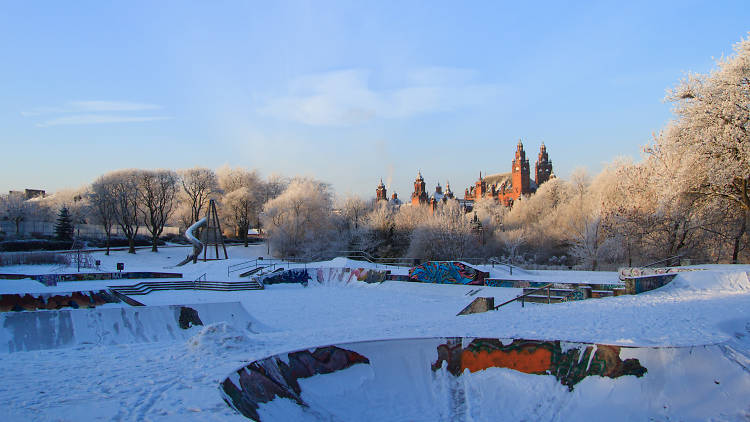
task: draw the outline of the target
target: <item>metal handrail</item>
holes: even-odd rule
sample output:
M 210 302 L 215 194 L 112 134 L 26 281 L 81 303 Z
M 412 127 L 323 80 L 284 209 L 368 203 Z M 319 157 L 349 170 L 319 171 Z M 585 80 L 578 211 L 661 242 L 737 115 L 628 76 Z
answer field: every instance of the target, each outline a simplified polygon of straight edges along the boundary
M 196 286 L 199 286 L 201 281 L 204 281 L 204 283 L 207 279 L 207 273 L 203 273 L 203 274 L 194 280 L 193 281 L 193 287 L 196 288 Z
M 642 268 L 646 268 L 660 264 L 664 262 L 669 262 L 673 260 L 682 258 L 683 255 L 676 255 L 657 261 L 653 262 L 649 264 L 642 266 Z M 678 266 L 680 265 L 676 265 L 674 266 Z
M 524 298 L 538 291 L 542 290 L 547 289 L 548 303 L 549 305 L 551 302 L 551 297 L 550 290 L 554 283 L 549 283 L 544 286 L 540 287 L 529 292 L 523 294 L 494 307 L 494 310 L 497 310 L 498 308 L 515 301 L 521 299 L 522 308 L 524 306 Z

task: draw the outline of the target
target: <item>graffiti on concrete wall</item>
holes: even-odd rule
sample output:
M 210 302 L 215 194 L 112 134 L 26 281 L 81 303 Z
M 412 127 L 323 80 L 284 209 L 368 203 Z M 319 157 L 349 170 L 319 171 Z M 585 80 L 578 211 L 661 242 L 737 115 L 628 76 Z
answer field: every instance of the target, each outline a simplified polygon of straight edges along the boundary
M 410 281 L 444 284 L 460 284 L 483 285 L 488 273 L 477 270 L 461 262 L 453 261 L 441 262 L 443 261 L 430 261 L 410 269 L 409 275 Z
M 634 278 L 630 279 L 625 279 L 625 289 L 627 294 L 637 294 L 653 290 L 668 284 L 676 277 L 677 273 L 673 273 L 669 274 L 665 274 Z
M 298 268 L 300 269 L 292 269 L 270 274 L 261 279 L 262 283 L 267 285 L 274 284 L 279 284 L 286 283 L 307 285 L 308 282 L 311 278 L 307 269 Z
M 355 352 L 334 346 L 316 348 L 313 352 L 307 350 L 288 354 L 284 360 L 279 357 L 267 358 L 253 363 L 239 370 L 220 384 L 224 400 L 231 406 L 246 417 L 259 421 L 260 417 L 257 411 L 260 403 L 266 403 L 276 398 L 285 398 L 295 401 L 298 405 L 307 406 L 301 397 L 301 389 L 297 379 L 306 378 L 319 374 L 328 374 L 348 368 L 356 364 L 370 364 L 369 359 Z
M 438 347 L 438 358 L 432 366 L 433 371 L 439 370 L 445 362 L 447 371 L 456 376 L 460 376 L 465 370 L 473 372 L 495 367 L 512 369 L 523 373 L 555 376 L 558 381 L 572 391 L 575 385 L 588 376 L 596 376 L 616 378 L 626 375 L 641 377 L 648 370 L 636 359 L 620 359 L 620 346 L 577 344 L 572 347 L 568 344 L 564 349 L 559 341 L 514 340 L 509 344 L 504 344 L 500 339 L 475 339 L 464 348 L 461 338 L 451 339 Z
M 81 291 L 65 293 L 8 294 L 4 294 L 0 295 L 0 312 L 19 311 L 53 310 L 65 308 L 71 308 L 75 309 L 84 308 L 93 308 L 108 303 L 118 303 L 121 301 L 106 290 L 101 290 L 97 291 Z
M 319 284 L 328 285 L 345 285 L 353 282 L 376 283 L 381 283 L 385 280 L 390 272 L 364 268 L 317 268 L 315 271 L 315 279 Z

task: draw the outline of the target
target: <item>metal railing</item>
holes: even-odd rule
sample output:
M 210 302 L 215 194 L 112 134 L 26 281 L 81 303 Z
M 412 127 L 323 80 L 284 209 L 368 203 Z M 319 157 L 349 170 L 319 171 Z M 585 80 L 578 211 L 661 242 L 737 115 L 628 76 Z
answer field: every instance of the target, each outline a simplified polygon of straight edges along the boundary
M 663 263 L 666 263 L 665 267 L 666 266 L 680 266 L 680 259 L 684 256 L 682 255 L 676 255 L 661 260 L 650 263 L 646 265 L 642 266 L 642 268 L 646 268 L 659 265 Z M 677 262 L 674 264 L 670 265 L 670 262 Z
M 551 289 L 554 283 L 549 283 L 544 286 L 538 288 L 523 294 L 494 307 L 494 310 L 497 310 L 498 308 L 515 301 L 521 300 L 522 307 L 524 307 L 525 298 L 530 295 L 539 291 L 547 289 L 547 296 L 548 304 L 551 304 Z
M 343 257 L 356 260 L 363 260 L 374 264 L 394 266 L 413 266 L 423 261 L 423 259 L 417 258 L 405 257 L 383 258 L 375 257 L 365 251 L 359 250 L 345 250 L 341 251 L 337 251 L 336 254 L 342 254 Z
M 253 260 L 227 266 L 227 275 L 228 277 L 233 273 L 244 270 L 251 271 L 261 267 L 271 267 L 275 270 L 277 267 L 288 266 L 291 264 L 300 265 L 306 269 L 307 267 L 307 261 L 301 258 L 290 257 L 278 259 L 276 258 L 266 258 L 260 257 Z

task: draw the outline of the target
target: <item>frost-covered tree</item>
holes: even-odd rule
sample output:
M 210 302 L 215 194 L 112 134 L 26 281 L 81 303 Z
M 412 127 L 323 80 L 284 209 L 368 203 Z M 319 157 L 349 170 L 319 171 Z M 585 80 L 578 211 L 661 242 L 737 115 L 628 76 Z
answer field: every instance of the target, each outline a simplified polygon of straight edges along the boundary
M 152 252 L 158 252 L 158 238 L 162 233 L 165 226 L 171 217 L 177 206 L 177 196 L 179 192 L 179 176 L 172 170 L 142 170 L 137 172 L 138 185 L 137 194 L 137 199 L 139 203 L 139 209 L 142 215 L 142 221 L 151 235 L 152 241 Z
M 189 226 L 201 218 L 202 212 L 209 202 L 213 195 L 217 194 L 219 190 L 218 180 L 214 171 L 207 168 L 194 167 L 196 168 L 184 169 L 179 171 L 183 194 L 183 199 L 189 208 L 189 222 L 185 225 Z
M 263 182 L 257 172 L 244 169 L 226 166 L 218 169 L 217 174 L 220 187 L 224 193 L 222 205 L 224 219 L 229 226 L 235 227 L 237 233 L 243 241 L 245 246 L 248 246 L 247 234 L 250 227 L 259 223 L 259 216 L 263 204 L 264 190 Z
M 664 161 L 675 188 L 687 194 L 725 198 L 735 203 L 745 216 L 743 227 L 747 227 L 750 212 L 750 38 L 745 38 L 734 46 L 735 54 L 719 60 L 716 69 L 708 74 L 691 74 L 668 93 L 667 99 L 673 103 L 676 117 L 661 134 L 655 137 L 653 144 L 647 151 L 658 160 Z M 732 254 L 736 261 L 739 245 Z M 680 160 L 670 160 L 677 155 Z
M 338 249 L 341 245 L 341 239 L 337 239 L 335 226 L 332 216 L 333 207 L 332 194 L 328 184 L 307 178 L 299 178 L 293 180 L 282 194 L 265 204 L 263 213 L 261 217 L 271 248 L 278 254 L 283 256 L 308 257 L 325 254 L 329 250 Z
M 0 212 L 2 217 L 14 223 L 15 226 L 16 236 L 20 235 L 20 224 L 27 218 L 29 211 L 29 207 L 24 197 L 18 194 L 10 194 L 6 195 L 0 196 Z
M 354 195 L 347 195 L 342 201 L 340 207 L 342 214 L 345 218 L 349 228 L 351 230 L 357 231 L 365 218 L 366 215 L 370 209 L 370 206 L 361 197 Z
M 474 230 L 469 217 L 455 200 L 449 200 L 444 204 L 440 204 L 434 214 L 430 215 L 416 225 L 411 238 L 408 255 L 430 260 L 452 260 L 477 256 L 481 248 L 479 236 Z

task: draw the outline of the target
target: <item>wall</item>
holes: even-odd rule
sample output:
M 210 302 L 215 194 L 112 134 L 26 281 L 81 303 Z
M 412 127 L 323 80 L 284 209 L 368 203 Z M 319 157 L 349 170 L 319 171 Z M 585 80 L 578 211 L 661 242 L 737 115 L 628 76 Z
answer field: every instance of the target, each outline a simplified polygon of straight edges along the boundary
M 671 274 L 664 274 L 645 277 L 641 277 L 629 279 L 625 279 L 625 289 L 628 294 L 637 294 L 653 290 L 668 284 L 677 276 L 676 272 Z
M 117 303 L 121 302 L 118 298 L 111 294 L 106 290 L 101 290 L 97 291 L 80 291 L 64 293 L 7 294 L 0 294 L 0 312 L 19 311 L 52 310 L 64 308 L 93 308 L 108 303 Z
M 444 284 L 462 284 L 483 285 L 488 273 L 477 270 L 461 262 L 453 261 L 430 261 L 410 269 L 409 274 L 410 281 Z
M 184 276 L 180 273 L 141 272 L 117 272 L 113 273 L 82 273 L 30 275 L 25 277 L 34 279 L 48 286 L 54 286 L 61 282 L 79 281 L 102 280 L 135 279 L 166 278 L 181 278 Z
M 259 278 L 262 283 L 267 285 L 271 284 L 294 283 L 302 284 L 306 286 L 311 278 L 307 269 L 291 269 L 272 274 Z
M 354 268 L 356 269 L 333 267 L 334 268 L 324 267 L 325 268 L 292 269 L 269 275 L 260 280 L 265 284 L 294 283 L 302 284 L 307 286 L 309 281 L 314 281 L 318 284 L 323 285 L 346 285 L 353 282 L 376 283 L 381 283 L 387 279 L 390 272 L 363 268 Z

